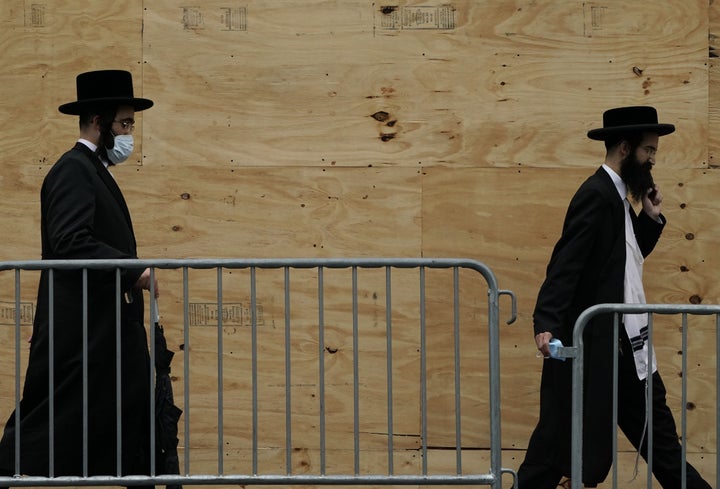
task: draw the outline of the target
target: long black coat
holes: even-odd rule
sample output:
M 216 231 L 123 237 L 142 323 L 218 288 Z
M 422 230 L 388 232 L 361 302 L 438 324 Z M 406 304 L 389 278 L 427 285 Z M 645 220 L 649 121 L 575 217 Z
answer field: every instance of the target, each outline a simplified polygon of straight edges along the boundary
M 129 213 L 121 192 L 111 175 L 92 151 L 80 143 L 61 157 L 46 176 L 41 193 L 42 259 L 129 259 L 137 257 L 136 244 Z M 54 271 L 54 475 L 82 475 L 83 403 L 82 376 L 82 276 L 80 271 Z M 115 271 L 96 270 L 89 272 L 88 296 L 89 404 L 88 435 L 89 475 L 114 475 L 116 471 L 116 306 Z M 122 272 L 121 330 L 122 360 L 122 474 L 149 474 L 149 415 L 150 371 L 147 339 L 143 321 L 143 294 L 133 287 L 143 270 L 133 269 Z M 49 405 L 48 388 L 49 360 L 49 272 L 43 271 L 40 280 L 28 367 L 21 402 L 21 473 L 33 475 L 48 475 L 49 467 L 48 429 Z M 13 472 L 15 465 L 15 412 L 7 421 L 0 445 L 0 469 Z
M 571 345 L 573 327 L 582 310 L 599 303 L 623 303 L 626 252 L 625 235 L 625 208 L 612 179 L 602 167 L 581 185 L 571 201 L 565 219 L 561 237 L 555 247 L 547 269 L 546 278 L 539 292 L 534 317 L 534 334 L 549 331 L 566 345 Z M 584 418 L 583 483 L 600 483 L 607 476 L 612 460 L 612 360 L 613 356 L 612 331 L 612 314 L 596 318 L 585 332 Z M 530 442 L 526 459 L 553 466 L 570 476 L 570 455 L 572 363 L 547 359 L 542 366 L 540 419 Z M 642 211 L 637 217 L 631 207 L 630 211 L 639 247 L 645 257 L 652 251 L 659 238 L 665 222 L 659 224 Z

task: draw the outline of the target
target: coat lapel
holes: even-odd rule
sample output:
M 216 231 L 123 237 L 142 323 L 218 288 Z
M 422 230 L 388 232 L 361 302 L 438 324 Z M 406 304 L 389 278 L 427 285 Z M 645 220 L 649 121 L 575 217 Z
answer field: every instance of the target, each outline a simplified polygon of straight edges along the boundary
M 622 200 L 621 200 L 616 187 L 610 176 L 604 168 L 600 166 L 594 176 L 599 179 L 603 184 L 602 188 L 608 199 L 612 204 L 613 217 L 620 225 L 624 225 L 624 216 L 625 208 Z
M 83 144 L 78 142 L 74 148 L 77 149 L 84 153 L 92 162 L 96 169 L 98 175 L 115 199 L 125 218 L 132 235 L 133 243 L 135 240 L 131 219 L 128 207 L 120 189 L 115 180 L 108 170 L 99 158 L 97 154 L 91 151 L 88 147 Z

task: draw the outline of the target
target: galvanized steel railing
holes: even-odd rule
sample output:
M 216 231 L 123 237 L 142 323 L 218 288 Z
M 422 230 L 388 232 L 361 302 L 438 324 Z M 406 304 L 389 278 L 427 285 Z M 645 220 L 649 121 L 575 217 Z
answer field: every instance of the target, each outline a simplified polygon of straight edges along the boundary
M 720 351 L 720 305 L 640 304 L 599 304 L 586 309 L 576 321 L 573 333 L 573 346 L 560 347 L 559 356 L 573 359 L 572 412 L 572 427 L 571 450 L 572 455 L 571 476 L 571 489 L 580 489 L 582 485 L 582 464 L 583 442 L 582 438 L 583 426 L 583 394 L 584 348 L 583 333 L 592 319 L 601 314 L 614 314 L 613 344 L 618 344 L 619 336 L 620 315 L 648 313 L 648 342 L 653 345 L 653 314 L 664 315 L 681 315 L 682 348 L 681 411 L 681 445 L 683 461 L 687 458 L 687 395 L 688 315 L 715 315 L 716 351 Z M 613 463 L 611 476 L 612 488 L 618 488 L 618 450 L 617 435 L 618 407 L 617 403 L 618 387 L 618 350 L 614 348 L 613 369 Z M 648 381 L 646 390 L 647 442 L 648 449 L 647 472 L 647 488 L 651 489 L 653 482 L 652 472 L 653 464 L 652 456 L 653 436 L 652 431 L 653 416 L 652 409 L 653 383 Z M 716 403 L 716 439 L 720 440 L 720 403 Z M 716 453 L 716 478 L 715 487 L 720 487 L 720 454 Z M 720 364 L 716 356 L 716 392 L 720 392 Z M 682 465 L 682 489 L 686 488 L 686 465 Z M 648 366 L 653 364 L 653 349 L 649 348 Z
M 180 475 L 157 474 L 155 464 L 154 391 L 150 396 L 151 476 L 121 475 L 121 446 L 117 450 L 117 475 L 89 476 L 85 475 L 53 477 L 32 476 L 0 477 L 0 486 L 53 486 L 186 484 L 369 485 L 414 485 L 477 484 L 500 488 L 502 473 L 516 474 L 501 465 L 499 330 L 499 297 L 506 294 L 511 298 L 512 315 L 508 323 L 514 322 L 516 314 L 516 301 L 513 292 L 499 289 L 495 276 L 489 268 L 480 262 L 461 259 L 380 259 L 277 259 L 93 260 L 10 261 L 0 263 L 0 271 L 14 271 L 16 312 L 21 306 L 21 271 L 83 269 L 84 302 L 87 306 L 87 270 L 92 269 L 116 269 L 116 290 L 120 290 L 120 269 L 151 267 L 153 279 L 157 269 L 173 269 L 182 271 L 182 308 L 184 345 L 183 404 L 185 410 L 180 448 L 184 450 L 184 459 L 180 464 Z M 249 271 L 252 360 L 250 370 L 252 389 L 252 463 L 251 473 L 229 473 L 224 469 L 223 414 L 223 313 L 217 315 L 218 340 L 217 347 L 218 460 L 214 473 L 196 473 L 191 468 L 192 413 L 190 409 L 190 354 L 189 310 L 190 270 L 217 269 L 217 311 L 223 311 L 223 271 L 241 269 Z M 290 390 L 292 373 L 288 341 L 291 329 L 290 290 L 292 269 L 316 269 L 317 295 L 319 404 L 320 470 L 316 475 L 293 473 L 292 463 L 291 394 Z M 326 293 L 323 276 L 329 269 L 350 269 L 353 349 L 353 473 L 328 473 L 326 460 L 326 426 L 324 370 L 324 320 Z M 358 302 L 358 269 L 385 269 L 385 324 L 387 339 L 387 412 L 387 470 L 383 473 L 362 473 L 360 467 L 359 351 Z M 283 272 L 284 322 L 286 346 L 285 359 L 285 473 L 260 473 L 258 466 L 258 437 L 257 346 L 258 316 L 256 271 L 280 268 Z M 393 271 L 397 269 L 418 269 L 417 284 L 420 344 L 420 373 L 421 448 L 422 466 L 419 474 L 398 474 L 394 468 L 393 429 L 393 367 L 392 343 Z M 454 473 L 434 474 L 428 467 L 428 431 L 426 336 L 426 272 L 430 269 L 446 269 L 452 272 L 452 317 L 454 388 L 454 413 L 443 413 L 455 417 L 455 456 Z M 463 468 L 461 405 L 460 325 L 460 271 L 464 269 L 480 274 L 487 288 L 487 325 L 487 341 L 486 345 L 476 344 L 478 351 L 487 350 L 487 393 L 489 401 L 489 472 L 470 472 Z M 20 314 L 15 315 L 15 409 L 20 408 L 21 350 Z M 153 366 L 155 337 L 150 334 L 150 358 Z M 87 433 L 84 433 L 84 464 L 87 472 Z M 118 306 L 116 317 L 117 341 L 119 341 L 120 310 Z M 153 311 L 157 304 L 151 289 L 150 307 Z M 120 380 L 120 356 L 116 360 L 116 374 Z M 87 428 L 87 398 L 82 417 Z M 20 466 L 19 455 L 15 461 L 16 475 Z M 83 327 L 87 334 L 87 307 Z M 83 355 L 87 358 L 87 344 L 83 344 Z M 19 454 L 19 435 L 15 451 Z M 52 310 L 52 289 L 49 300 Z M 87 371 L 83 376 L 87 385 Z M 52 431 L 52 414 L 49 423 Z

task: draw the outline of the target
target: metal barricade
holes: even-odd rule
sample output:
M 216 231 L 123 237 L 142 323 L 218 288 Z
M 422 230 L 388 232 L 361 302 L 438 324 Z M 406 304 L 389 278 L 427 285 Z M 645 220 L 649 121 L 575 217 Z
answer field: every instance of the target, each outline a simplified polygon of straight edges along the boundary
M 35 271 L 83 270 L 83 302 L 87 311 L 87 274 L 94 270 L 115 270 L 117 301 L 120 305 L 120 269 L 150 267 L 152 280 L 158 274 L 182 274 L 177 280 L 161 280 L 163 322 L 174 319 L 182 323 L 182 382 L 176 386 L 182 410 L 179 474 L 162 474 L 155 465 L 154 387 L 150 396 L 150 475 L 121 474 L 121 447 L 118 443 L 116 475 L 103 475 L 43 476 L 20 474 L 19 448 L 15 462 L 15 477 L 0 477 L 0 486 L 174 485 L 178 484 L 243 485 L 484 485 L 500 488 L 502 475 L 515 472 L 501 467 L 499 332 L 499 296 L 511 297 L 513 322 L 517 313 L 514 293 L 499 289 L 494 273 L 481 262 L 459 259 L 285 259 L 73 260 L 17 261 L 0 263 L 0 271 L 14 271 L 15 410 L 20 410 L 22 348 L 21 309 L 29 307 L 21 298 L 21 275 Z M 155 362 L 155 337 L 149 334 L 150 364 Z M 451 454 L 451 462 L 433 463 L 430 456 Z M 202 376 L 190 365 L 195 355 L 201 360 Z M 298 414 L 299 404 L 312 405 L 316 412 Z M 154 311 L 158 303 L 150 290 L 149 309 Z M 117 354 L 115 374 L 120 385 L 120 358 Z M 342 343 L 343 360 L 335 362 L 338 347 Z M 469 454 L 482 453 L 481 460 L 468 461 Z M 175 304 L 168 305 L 166 296 L 175 293 Z M 201 294 L 204 301 L 193 302 L 191 294 Z M 120 314 L 118 306 L 116 325 L 119 342 Z M 342 463 L 333 458 L 336 451 L 343 453 Z M 486 472 L 476 468 L 485 462 L 490 467 Z M 407 425 L 418 426 L 417 432 L 408 433 Z M 87 442 L 82 455 L 87 468 Z M 87 427 L 87 407 L 83 413 L 83 425 Z M 238 303 L 236 289 L 245 297 Z M 265 379 L 265 367 L 274 369 Z M 87 344 L 82 351 L 86 363 Z M 273 442 L 262 442 L 270 434 Z
M 572 456 L 571 477 L 571 489 L 578 489 L 582 488 L 583 418 L 583 397 L 584 347 L 583 334 L 593 318 L 602 314 L 613 314 L 613 344 L 618 344 L 619 336 L 620 315 L 648 313 L 648 343 L 653 345 L 653 329 L 654 315 L 681 315 L 682 348 L 681 385 L 681 448 L 683 461 L 682 472 L 682 488 L 686 488 L 687 432 L 688 335 L 688 316 L 715 316 L 716 351 L 720 351 L 720 305 L 616 304 L 598 304 L 587 309 L 577 319 L 573 333 L 573 346 L 559 347 L 558 356 L 573 359 L 572 374 L 572 426 L 571 449 Z M 612 488 L 618 487 L 618 362 L 618 349 L 615 347 L 613 362 L 613 460 L 611 476 Z M 646 394 L 647 440 L 648 451 L 647 470 L 647 489 L 653 488 L 653 463 L 652 408 L 653 382 L 647 382 Z M 715 472 L 715 487 L 720 487 L 720 457 L 716 449 Z M 716 439 L 720 439 L 720 403 L 716 403 Z M 716 392 L 720 392 L 720 362 L 716 362 L 715 372 L 716 384 Z M 648 364 L 652 365 L 653 348 L 649 348 Z

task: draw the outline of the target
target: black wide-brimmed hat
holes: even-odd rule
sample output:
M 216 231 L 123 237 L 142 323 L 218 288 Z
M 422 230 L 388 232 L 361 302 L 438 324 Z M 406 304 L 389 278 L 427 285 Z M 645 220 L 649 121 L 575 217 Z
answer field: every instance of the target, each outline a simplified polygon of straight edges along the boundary
M 153 102 L 148 99 L 134 97 L 131 72 L 120 70 L 101 70 L 82 73 L 76 76 L 77 101 L 61 105 L 58 109 L 62 114 L 79 115 L 87 108 L 103 104 L 131 105 L 137 112 L 153 107 Z
M 641 132 L 652 132 L 662 136 L 669 134 L 675 131 L 675 126 L 671 124 L 658 123 L 657 111 L 654 107 L 646 106 L 632 106 L 611 109 L 604 112 L 603 117 L 603 127 L 591 130 L 587 133 L 588 137 L 595 140 L 606 140 L 610 138 L 621 134 Z

